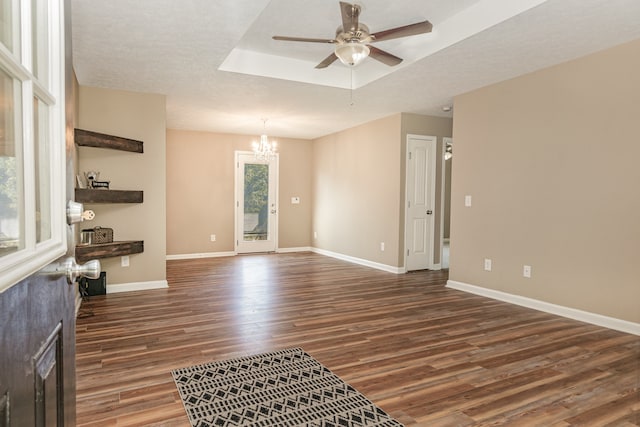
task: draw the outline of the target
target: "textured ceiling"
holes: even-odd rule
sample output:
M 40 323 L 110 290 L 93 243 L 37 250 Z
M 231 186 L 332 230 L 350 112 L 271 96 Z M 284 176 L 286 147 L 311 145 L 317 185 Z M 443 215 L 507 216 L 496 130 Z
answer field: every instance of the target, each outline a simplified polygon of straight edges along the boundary
M 263 128 L 262 118 L 267 118 L 267 133 L 277 137 L 314 138 L 399 112 L 446 116 L 441 107 L 452 104 L 455 95 L 639 38 L 640 0 L 406 0 L 400 1 L 362 0 L 361 20 L 374 32 L 427 19 L 435 25 L 431 34 L 375 44 L 405 59 L 401 65 L 391 68 L 369 59 L 352 71 L 338 62 L 323 70 L 314 70 L 315 65 L 331 53 L 331 45 L 278 42 L 271 40 L 272 35 L 332 38 L 340 21 L 338 1 L 320 0 L 135 0 L 72 0 L 73 62 L 80 85 L 162 94 L 167 95 L 167 128 L 259 135 Z

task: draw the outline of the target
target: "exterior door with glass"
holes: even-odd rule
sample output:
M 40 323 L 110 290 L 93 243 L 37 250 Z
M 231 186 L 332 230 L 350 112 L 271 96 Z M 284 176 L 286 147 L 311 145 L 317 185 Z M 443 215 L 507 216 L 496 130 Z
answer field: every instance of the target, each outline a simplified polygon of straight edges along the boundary
M 235 249 L 237 253 L 272 252 L 277 249 L 277 209 L 278 155 L 267 161 L 257 160 L 252 152 L 236 152 L 236 218 Z
M 70 33 L 70 0 L 0 0 L 0 152 L 0 426 L 75 426 L 75 309 L 76 287 L 69 284 L 64 273 L 76 270 L 71 258 L 60 259 L 66 254 L 73 255 L 75 228 L 67 225 L 65 199 L 73 196 L 73 108 Z

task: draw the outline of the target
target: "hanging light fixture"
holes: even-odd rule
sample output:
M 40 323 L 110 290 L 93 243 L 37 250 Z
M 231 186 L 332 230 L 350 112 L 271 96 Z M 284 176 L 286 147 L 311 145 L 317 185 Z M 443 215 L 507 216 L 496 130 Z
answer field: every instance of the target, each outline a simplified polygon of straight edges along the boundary
M 266 134 L 266 123 L 267 119 L 263 119 L 263 133 L 260 137 L 259 142 L 255 140 L 252 144 L 254 155 L 256 160 L 263 161 L 269 161 L 275 156 L 277 143 L 274 141 L 269 141 L 268 137 Z
M 335 48 L 335 54 L 340 60 L 344 64 L 351 67 L 355 67 L 368 57 L 370 53 L 369 47 L 362 43 L 350 41 L 342 44 L 338 44 Z

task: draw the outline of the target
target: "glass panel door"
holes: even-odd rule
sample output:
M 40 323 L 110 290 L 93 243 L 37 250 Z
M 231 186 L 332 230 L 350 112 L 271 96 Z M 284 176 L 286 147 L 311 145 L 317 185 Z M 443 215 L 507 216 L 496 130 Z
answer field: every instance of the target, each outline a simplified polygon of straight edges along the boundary
M 64 47 L 64 5 L 62 0 L 0 0 L 0 95 L 0 293 L 67 252 L 67 225 L 65 220 L 66 174 L 65 150 L 66 146 Z
M 245 163 L 244 168 L 244 183 L 243 187 L 244 197 L 243 241 L 268 240 L 269 224 L 269 164 L 253 164 Z
M 0 69 L 0 257 L 1 257 L 25 248 L 24 202 L 23 163 L 22 155 L 23 151 L 20 115 L 21 109 L 20 104 L 22 95 L 20 81 L 7 74 L 4 70 Z
M 236 249 L 237 253 L 260 252 L 269 252 L 277 250 L 277 157 L 269 161 L 256 160 L 253 153 L 236 152 L 236 164 L 237 168 L 236 177 Z

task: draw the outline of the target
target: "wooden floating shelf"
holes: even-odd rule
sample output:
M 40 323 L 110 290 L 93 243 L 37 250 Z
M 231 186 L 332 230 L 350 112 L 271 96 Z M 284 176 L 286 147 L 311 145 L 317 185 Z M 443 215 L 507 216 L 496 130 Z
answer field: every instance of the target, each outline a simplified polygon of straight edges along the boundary
M 85 189 L 75 188 L 75 201 L 81 203 L 143 203 L 143 191 L 133 190 L 118 190 L 96 189 Z
M 75 249 L 75 254 L 76 260 L 80 263 L 88 262 L 93 259 L 100 259 L 120 256 L 140 253 L 144 252 L 144 241 L 117 241 L 109 243 L 86 245 L 78 245 Z
M 81 129 L 75 129 L 75 143 L 79 146 L 113 149 L 118 150 L 139 153 L 143 153 L 143 142 L 136 140 L 89 131 Z

